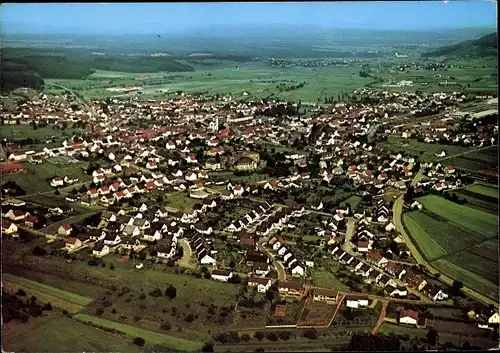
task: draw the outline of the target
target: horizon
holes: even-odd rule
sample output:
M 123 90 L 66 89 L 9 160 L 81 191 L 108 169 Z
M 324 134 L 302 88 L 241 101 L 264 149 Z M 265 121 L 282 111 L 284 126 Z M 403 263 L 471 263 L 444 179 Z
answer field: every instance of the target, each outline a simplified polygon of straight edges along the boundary
M 447 3 L 440 1 L 410 2 L 354 2 L 238 3 L 135 3 L 115 4 L 107 3 L 57 4 L 53 3 L 5 4 L 0 7 L 0 20 L 3 24 L 2 32 L 10 34 L 54 34 L 89 35 L 166 34 L 200 34 L 195 32 L 202 30 L 209 36 L 211 28 L 215 31 L 225 28 L 263 27 L 306 28 L 314 28 L 320 30 L 372 30 L 391 31 L 402 30 L 411 31 L 452 30 L 485 27 L 493 27 L 496 31 L 496 3 L 486 0 L 478 1 L 451 1 Z M 10 21 L 11 18 L 18 19 L 23 17 L 24 21 Z M 421 21 L 414 20 L 421 17 Z

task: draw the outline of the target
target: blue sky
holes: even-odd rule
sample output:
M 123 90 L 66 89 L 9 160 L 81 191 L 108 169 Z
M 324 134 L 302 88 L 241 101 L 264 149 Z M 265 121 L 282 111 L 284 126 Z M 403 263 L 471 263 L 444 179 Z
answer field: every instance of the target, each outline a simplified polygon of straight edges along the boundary
M 185 31 L 191 28 L 219 25 L 255 25 L 278 24 L 307 26 L 312 25 L 335 28 L 392 29 L 427 29 L 472 27 L 496 24 L 496 4 L 491 0 L 450 0 L 446 3 L 442 1 L 359 2 L 229 3 L 126 3 L 103 4 L 93 3 L 82 4 L 60 3 L 3 4 L 0 8 L 0 22 L 6 32 L 17 32 L 21 27 L 25 32 L 108 34 L 156 33 L 176 33 Z

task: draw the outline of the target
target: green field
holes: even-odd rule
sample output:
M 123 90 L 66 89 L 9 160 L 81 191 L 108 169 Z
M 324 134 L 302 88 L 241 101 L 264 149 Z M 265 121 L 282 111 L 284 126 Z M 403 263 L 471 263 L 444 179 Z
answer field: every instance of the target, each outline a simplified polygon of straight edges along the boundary
M 456 168 L 461 168 L 473 171 L 486 170 L 498 170 L 498 146 L 491 146 L 491 147 L 477 151 L 470 152 L 464 155 L 446 160 L 446 164 L 454 166 Z
M 70 137 L 75 133 L 83 133 L 84 130 L 77 128 L 67 128 L 64 130 L 56 130 L 49 126 L 40 128 L 34 129 L 32 124 L 22 124 L 20 125 L 2 125 L 2 128 L 0 130 L 0 138 L 15 139 L 23 139 L 28 138 L 39 139 L 43 142 L 53 136 L 60 140 L 63 134 Z
M 78 314 L 72 317 L 82 322 L 108 329 L 113 329 L 131 338 L 142 337 L 147 343 L 158 344 L 164 344 L 181 351 L 199 351 L 203 347 L 201 343 L 171 336 L 139 328 L 134 326 L 123 324 L 93 316 L 91 316 L 84 314 Z
M 340 203 L 340 206 L 343 207 L 348 203 L 350 205 L 352 209 L 356 209 L 357 205 L 358 206 L 362 199 L 360 196 L 353 195 L 346 200 Z
M 37 282 L 33 281 L 20 277 L 15 276 L 7 273 L 3 273 L 3 278 L 10 281 L 28 288 L 32 288 L 48 294 L 49 295 L 83 306 L 85 306 L 91 303 L 92 299 L 87 297 L 81 296 L 77 294 L 61 290 L 57 288 L 53 287 Z
M 48 317 L 41 317 L 32 319 L 26 324 L 13 324 L 16 326 L 5 325 L 2 329 L 3 347 L 6 351 L 19 352 L 45 352 L 49 353 L 68 352 L 123 352 L 138 353 L 142 350 L 129 340 L 124 339 L 118 335 L 107 332 L 84 324 L 63 316 L 56 316 L 50 313 Z
M 485 184 L 474 184 L 463 188 L 452 191 L 460 198 L 465 198 L 467 201 L 467 206 L 473 208 L 483 211 L 491 213 L 497 216 L 498 212 L 498 189 L 495 185 Z
M 314 279 L 314 285 L 316 286 L 334 289 L 337 291 L 349 291 L 350 289 L 336 277 L 334 275 L 332 272 L 325 269 L 320 270 L 315 268 L 312 272 L 312 276 Z
M 408 230 L 418 247 L 421 253 L 423 253 L 426 258 L 430 260 L 443 256 L 447 254 L 446 250 L 441 247 L 437 241 L 428 233 L 421 227 L 425 226 L 425 221 L 430 221 L 425 214 L 418 212 L 412 212 L 410 213 L 404 214 L 403 219 L 404 225 Z
M 106 91 L 105 87 L 142 86 L 144 96 L 160 96 L 164 97 L 166 93 L 172 93 L 180 90 L 184 92 L 207 92 L 211 94 L 229 94 L 238 99 L 264 98 L 273 94 L 281 99 L 307 102 L 312 103 L 323 102 L 324 98 L 332 96 L 336 97 L 343 92 L 347 92 L 364 86 L 373 80 L 360 77 L 358 68 L 273 68 L 262 62 L 249 62 L 238 64 L 238 69 L 233 65 L 208 69 L 201 68 L 193 72 L 175 73 L 135 74 L 99 71 L 92 75 L 92 79 L 72 80 L 49 80 L 48 83 L 56 83 L 75 90 L 89 98 L 96 98 L 121 95 L 121 93 Z M 288 85 L 296 85 L 302 82 L 307 82 L 304 87 L 294 90 L 281 92 L 277 86 L 281 83 Z M 135 79 L 139 76 L 148 77 L 142 80 Z M 244 91 L 248 95 L 243 95 Z
M 467 203 L 462 206 L 435 195 L 430 195 L 417 199 L 425 206 L 422 210 L 406 213 L 403 219 L 406 229 L 410 233 L 421 252 L 434 266 L 450 277 L 460 280 L 466 285 L 490 297 L 498 296 L 498 238 L 497 215 L 492 213 L 481 210 Z M 472 189 L 487 193 L 488 186 L 472 185 Z
M 471 149 L 467 147 L 451 145 L 445 145 L 421 142 L 416 139 L 404 139 L 401 137 L 393 136 L 389 136 L 386 142 L 384 142 L 384 146 L 389 149 L 393 153 L 400 153 L 408 155 L 419 156 L 422 161 L 434 161 L 440 158 L 435 156 L 445 150 L 446 156 L 450 156 L 470 151 Z M 447 164 L 455 165 L 449 159 L 446 163 Z

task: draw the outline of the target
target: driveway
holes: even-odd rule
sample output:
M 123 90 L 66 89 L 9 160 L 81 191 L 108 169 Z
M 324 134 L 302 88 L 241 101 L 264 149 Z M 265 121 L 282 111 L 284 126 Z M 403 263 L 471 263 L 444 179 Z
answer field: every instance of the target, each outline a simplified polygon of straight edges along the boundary
M 179 241 L 179 245 L 182 246 L 183 250 L 183 257 L 176 263 L 181 267 L 183 267 L 192 269 L 196 268 L 196 264 L 195 266 L 191 261 L 192 253 L 193 255 L 192 250 L 189 243 L 186 239 L 180 239 Z
M 274 256 L 269 250 L 265 248 L 261 242 L 258 243 L 258 248 L 263 252 L 267 254 L 271 259 L 273 264 L 277 271 L 278 275 L 278 280 L 281 281 L 286 281 L 286 272 L 284 267 Z

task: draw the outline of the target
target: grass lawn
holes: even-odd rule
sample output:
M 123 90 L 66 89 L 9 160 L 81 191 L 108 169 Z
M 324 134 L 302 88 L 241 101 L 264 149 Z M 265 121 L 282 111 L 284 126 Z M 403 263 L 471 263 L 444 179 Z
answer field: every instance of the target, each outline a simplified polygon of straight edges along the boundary
M 425 209 L 446 219 L 447 222 L 460 229 L 467 229 L 480 235 L 486 240 L 486 238 L 497 236 L 497 227 L 498 221 L 496 216 L 491 214 L 462 205 L 457 204 L 435 195 L 429 195 L 418 199 L 418 201 L 422 203 Z
M 61 290 L 38 282 L 33 281 L 20 277 L 14 276 L 7 273 L 3 273 L 3 278 L 17 284 L 21 285 L 25 287 L 34 289 L 47 294 L 82 306 L 86 306 L 92 302 L 92 299 L 87 297 L 81 296 L 77 294 Z
M 46 352 L 50 353 L 67 352 L 123 352 L 138 353 L 142 350 L 130 341 L 116 334 L 110 333 L 84 324 L 61 315 L 55 312 L 50 312 L 47 317 L 30 318 L 29 323 L 25 324 L 10 323 L 2 327 L 3 348 L 7 351 L 16 352 Z
M 353 210 L 354 209 L 358 206 L 362 199 L 360 196 L 353 195 L 346 200 L 341 203 L 340 204 L 341 207 L 344 207 L 348 202 Z
M 472 288 L 493 299 L 497 300 L 499 291 L 498 285 L 496 285 L 476 274 L 464 268 L 462 260 L 458 258 L 450 258 L 450 261 L 443 259 L 438 260 L 433 263 L 434 266 L 451 278 L 455 278 L 463 282 L 467 286 Z M 460 265 L 453 263 L 454 262 L 460 262 Z M 461 258 L 462 254 L 459 255 Z
M 180 191 L 182 192 L 175 192 L 169 195 L 168 196 L 165 202 L 166 206 L 170 207 L 175 208 L 181 211 L 186 211 L 191 210 L 192 206 L 196 203 L 203 201 L 201 200 L 192 198 L 185 192 Z
M 202 345 L 200 342 L 191 341 L 147 330 L 141 329 L 137 327 L 116 322 L 84 314 L 78 314 L 72 317 L 82 322 L 108 329 L 116 330 L 125 335 L 131 338 L 142 337 L 146 342 L 154 344 L 165 344 L 177 350 L 188 351 L 196 351 L 201 349 Z
M 83 310 L 84 306 L 77 304 L 71 302 L 46 293 L 36 289 L 3 279 L 3 286 L 12 292 L 15 293 L 20 289 L 24 290 L 27 294 L 28 297 L 35 296 L 39 302 L 44 303 L 50 303 L 54 307 L 67 311 L 73 314 L 77 313 Z
M 335 277 L 333 273 L 325 269 L 319 270 L 320 269 L 315 269 L 311 271 L 314 279 L 314 283 L 316 286 L 334 289 L 338 291 L 349 291 L 350 289 L 344 284 L 336 277 Z
M 403 218 L 404 226 L 408 229 L 411 236 L 417 245 L 420 250 L 426 258 L 430 260 L 443 256 L 447 254 L 446 250 L 441 247 L 438 242 L 429 235 L 422 227 L 422 218 L 428 218 L 425 214 L 417 212 L 413 212 L 404 214 Z
M 493 185 L 481 184 L 474 184 L 466 187 L 465 189 L 474 193 L 498 199 L 499 194 L 498 190 L 498 186 Z
M 72 136 L 76 132 L 82 132 L 85 130 L 79 129 L 68 128 L 64 130 L 56 130 L 49 126 L 41 128 L 34 130 L 32 124 L 22 124 L 20 125 L 3 125 L 0 131 L 0 138 L 24 139 L 29 138 L 34 138 L 42 140 L 50 139 L 53 135 L 57 138 L 61 138 L 61 133 L 64 132 L 68 136 Z
M 496 170 L 498 167 L 498 146 L 492 146 L 488 148 L 478 151 L 474 151 L 464 155 L 446 160 L 446 165 L 451 165 L 457 168 L 461 168 L 468 169 L 473 171 L 484 170 Z
M 393 136 L 389 136 L 387 140 L 384 144 L 392 153 L 400 153 L 419 156 L 422 161 L 433 161 L 439 158 L 434 155 L 445 151 L 447 157 L 465 152 L 472 150 L 470 148 L 466 147 L 451 145 L 443 145 L 420 142 L 416 139 L 404 139 L 400 137 Z

